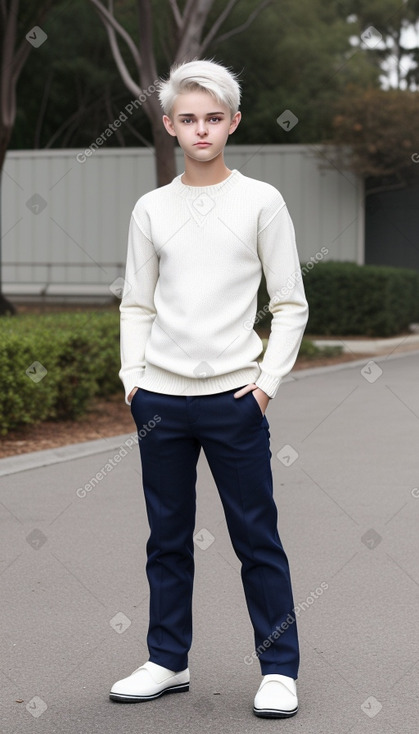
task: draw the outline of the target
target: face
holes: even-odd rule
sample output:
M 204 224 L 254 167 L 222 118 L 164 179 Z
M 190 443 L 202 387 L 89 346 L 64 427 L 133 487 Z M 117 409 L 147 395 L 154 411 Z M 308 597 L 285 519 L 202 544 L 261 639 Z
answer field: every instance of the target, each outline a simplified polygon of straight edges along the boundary
M 201 90 L 181 93 L 176 99 L 172 112 L 171 118 L 163 115 L 163 121 L 167 131 L 172 135 L 177 137 L 184 154 L 194 160 L 203 162 L 212 160 L 222 153 L 229 136 L 237 127 L 241 118 L 241 113 L 237 112 L 232 119 L 229 108 L 219 102 L 208 92 Z

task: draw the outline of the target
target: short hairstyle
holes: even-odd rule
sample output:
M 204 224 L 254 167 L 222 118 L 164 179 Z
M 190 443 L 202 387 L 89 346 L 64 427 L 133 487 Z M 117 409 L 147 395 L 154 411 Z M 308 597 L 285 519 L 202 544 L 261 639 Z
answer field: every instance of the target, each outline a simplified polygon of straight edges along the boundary
M 232 118 L 239 109 L 241 90 L 235 73 L 217 62 L 210 60 L 203 60 L 196 59 L 180 64 L 176 64 L 171 67 L 169 77 L 166 81 L 161 81 L 159 85 L 159 100 L 165 114 L 170 116 L 177 96 L 181 93 L 197 90 L 207 91 L 219 102 L 227 106 L 230 110 Z

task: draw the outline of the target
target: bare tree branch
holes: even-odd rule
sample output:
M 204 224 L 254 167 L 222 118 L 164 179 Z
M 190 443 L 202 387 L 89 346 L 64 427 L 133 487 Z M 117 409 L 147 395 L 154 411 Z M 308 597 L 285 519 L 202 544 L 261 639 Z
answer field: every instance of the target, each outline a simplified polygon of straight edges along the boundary
M 25 38 L 19 46 L 15 54 L 11 65 L 12 69 L 11 73 L 11 77 L 14 83 L 16 83 L 18 79 L 23 67 L 26 62 L 31 51 L 31 46 Z
M 115 114 L 112 108 L 109 86 L 106 89 L 105 103 L 105 107 L 110 120 L 115 119 Z M 118 142 L 121 147 L 125 147 L 125 140 L 123 135 L 121 129 L 117 128 L 115 130 L 115 135 Z
M 71 147 L 71 140 L 74 134 L 78 132 L 79 126 L 79 122 L 77 119 L 71 123 L 62 139 L 61 148 L 67 148 Z
M 105 26 L 108 37 L 110 48 L 122 79 L 126 87 L 137 97 L 140 93 L 140 86 L 135 81 L 129 71 L 121 54 L 118 43 L 114 26 L 109 21 L 107 17 L 100 15 L 101 19 Z M 109 16 L 113 18 L 113 0 L 108 0 L 108 10 Z M 136 48 L 135 48 L 137 59 L 141 59 Z M 140 74 L 140 68 L 137 64 L 137 69 Z M 96 5 L 96 0 L 91 1 Z M 129 36 L 132 45 L 133 41 Z
M 11 0 L 10 8 L 8 14 L 6 14 L 6 22 L 3 34 L 4 36 L 4 40 L 2 58 L 2 72 L 6 71 L 12 63 L 13 59 L 15 39 L 16 38 L 17 20 L 17 16 L 19 8 L 19 0 Z
M 201 52 L 203 47 L 207 47 L 214 37 L 218 31 L 224 21 L 228 16 L 235 5 L 237 4 L 238 0 L 229 0 L 229 1 L 214 23 L 212 27 L 206 37 L 203 41 L 201 45 Z
M 90 0 L 98 11 L 102 20 L 107 27 L 110 27 L 120 35 L 126 43 L 131 52 L 137 68 L 141 68 L 141 58 L 137 47 L 128 33 L 116 20 L 113 14 L 101 4 L 100 0 Z
M 0 84 L 1 92 L 0 105 L 1 121 L 5 128 L 10 128 L 13 124 L 16 113 L 16 99 L 15 88 L 12 81 L 11 75 L 17 26 L 17 15 L 19 8 L 19 0 L 11 0 L 10 7 L 3 36 L 3 44 L 1 64 L 1 80 Z
M 206 20 L 213 4 L 215 0 L 195 0 L 195 2 L 187 3 L 187 7 L 184 14 L 184 22 L 181 31 L 179 46 L 176 53 L 176 63 L 190 59 L 199 55 L 201 50 L 201 41 L 203 29 Z M 190 6 L 190 11 L 188 15 L 186 11 Z
M 84 111 L 82 108 L 78 108 L 76 112 L 69 116 L 62 124 L 53 134 L 49 140 L 47 141 L 43 147 L 43 149 L 50 149 L 55 142 L 64 131 L 72 124 L 75 119 L 79 119 Z
M 143 144 L 143 145 L 151 150 L 154 148 L 153 143 L 148 140 L 133 126 L 132 126 L 128 121 L 124 123 L 126 127 L 133 135 L 133 136 L 138 138 Z
M 181 31 L 183 32 L 184 29 L 188 26 L 190 19 L 190 17 L 194 9 L 194 7 L 196 0 L 187 0 L 183 13 L 182 18 L 182 22 Z
M 181 14 L 176 0 L 169 0 L 170 7 L 171 7 L 174 19 L 178 28 L 180 29 L 182 25 L 182 16 Z
M 263 0 L 257 8 L 249 15 L 248 19 L 244 23 L 237 27 L 221 35 L 215 39 L 214 43 L 218 44 L 237 34 L 247 29 L 263 9 L 272 4 L 273 0 Z M 203 53 L 207 47 L 209 42 L 213 40 L 212 37 L 207 40 L 211 32 L 211 31 L 204 40 L 203 44 L 201 46 L 201 53 Z
M 37 121 L 35 129 L 33 146 L 35 150 L 36 149 L 40 148 L 41 135 L 43 123 L 48 102 L 48 99 L 53 77 L 53 72 L 51 67 L 46 80 L 40 107 Z
M 20 44 L 14 56 L 12 64 L 13 68 L 12 75 L 12 80 L 14 84 L 16 84 L 23 67 L 27 60 L 32 48 L 25 37 Z M 52 0 L 46 0 L 37 13 L 37 24 L 41 23 L 50 9 L 52 4 Z
M 0 6 L 0 10 L 3 21 L 3 25 L 4 23 L 5 25 L 7 13 L 6 0 L 1 0 Z
M 122 79 L 125 85 L 137 98 L 142 90 L 132 77 L 121 55 L 114 29 L 105 20 L 105 25 L 108 36 L 110 47 L 116 64 Z
M 153 23 L 151 3 L 150 0 L 137 0 L 138 2 L 140 17 L 139 36 L 140 44 L 144 60 L 142 72 L 141 81 L 144 87 L 148 87 L 157 77 L 157 72 L 155 56 L 153 45 Z

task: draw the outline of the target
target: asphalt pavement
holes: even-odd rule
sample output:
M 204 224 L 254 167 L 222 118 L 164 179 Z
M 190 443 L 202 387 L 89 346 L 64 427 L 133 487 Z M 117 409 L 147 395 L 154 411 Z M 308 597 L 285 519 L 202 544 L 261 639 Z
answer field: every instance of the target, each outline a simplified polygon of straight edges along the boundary
M 0 461 L 0 559 L 1 661 L 0 731 L 4 734 L 199 734 L 206 731 L 233 734 L 286 731 L 290 734 L 405 734 L 418 730 L 419 618 L 418 522 L 419 508 L 419 351 L 324 368 L 292 372 L 268 407 L 275 495 L 279 511 L 279 531 L 290 561 L 301 648 L 301 664 L 298 685 L 300 711 L 290 720 L 260 720 L 252 714 L 253 698 L 262 677 L 253 653 L 253 636 L 241 584 L 239 563 L 230 545 L 220 501 L 203 452 L 198 462 L 198 506 L 195 543 L 194 639 L 190 655 L 191 691 L 139 704 L 116 704 L 107 698 L 111 685 L 147 660 L 148 588 L 145 573 L 145 545 L 148 533 L 134 425 L 132 434 Z

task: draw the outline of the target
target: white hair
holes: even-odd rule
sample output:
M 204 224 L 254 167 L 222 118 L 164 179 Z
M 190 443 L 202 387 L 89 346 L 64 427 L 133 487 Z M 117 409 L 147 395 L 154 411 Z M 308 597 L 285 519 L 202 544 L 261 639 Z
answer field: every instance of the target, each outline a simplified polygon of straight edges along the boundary
M 170 117 L 176 98 L 180 93 L 195 90 L 201 90 L 209 92 L 219 102 L 229 108 L 232 117 L 239 110 L 241 90 L 235 73 L 222 65 L 211 60 L 202 60 L 197 59 L 181 64 L 173 65 L 170 70 L 169 78 L 165 81 L 161 81 L 159 85 L 159 99 L 164 113 Z

